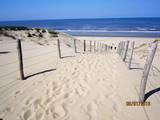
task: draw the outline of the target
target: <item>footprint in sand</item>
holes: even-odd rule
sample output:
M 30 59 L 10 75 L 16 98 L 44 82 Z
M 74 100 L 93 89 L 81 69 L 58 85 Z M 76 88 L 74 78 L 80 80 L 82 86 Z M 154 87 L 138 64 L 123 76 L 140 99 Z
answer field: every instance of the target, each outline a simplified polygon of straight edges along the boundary
M 42 109 L 40 109 L 36 111 L 36 116 L 35 114 L 36 120 L 42 120 L 44 116 L 44 112 L 45 113 Z
M 65 99 L 69 98 L 71 94 L 67 93 L 65 94 L 64 95 L 64 99 Z
M 25 105 L 29 105 L 31 103 L 32 99 L 32 97 L 30 97 L 27 101 L 26 99 Z
M 32 112 L 31 110 L 27 110 L 24 114 L 23 118 L 25 119 L 23 120 L 29 120 L 30 116 L 31 118 Z
M 109 98 L 112 102 L 112 107 L 115 112 L 118 112 L 122 110 L 122 106 L 121 108 L 122 104 L 122 101 L 119 95 L 115 94 L 109 97 Z
M 65 104 L 63 103 L 61 104 L 55 104 L 54 106 L 54 104 L 50 106 L 49 110 L 52 115 L 53 119 L 59 119 L 65 117 L 67 115 L 68 111 L 66 108 Z
M 46 95 L 49 96 L 50 94 L 50 89 L 47 89 L 46 91 Z
M 55 91 L 58 87 L 57 83 L 56 82 L 52 82 L 52 90 Z
M 37 109 L 40 104 L 41 106 L 41 103 L 42 99 L 36 99 L 33 103 L 35 109 Z
M 88 116 L 90 120 L 97 120 L 97 104 L 94 102 L 89 103 L 87 106 L 82 106 L 82 110 L 83 108 L 85 112 Z
M 52 97 L 50 97 L 46 99 L 43 104 L 46 106 L 50 103 L 51 103 L 52 99 Z

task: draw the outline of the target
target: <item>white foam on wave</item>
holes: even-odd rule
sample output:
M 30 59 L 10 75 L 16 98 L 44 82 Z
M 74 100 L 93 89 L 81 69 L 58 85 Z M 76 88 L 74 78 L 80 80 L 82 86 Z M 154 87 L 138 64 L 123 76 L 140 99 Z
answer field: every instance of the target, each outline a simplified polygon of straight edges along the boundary
M 160 33 L 160 31 L 154 31 L 156 29 L 149 29 L 152 30 L 152 31 L 146 30 L 146 32 L 144 28 L 142 32 L 142 28 L 141 30 L 137 30 L 125 31 L 117 31 L 113 30 L 115 31 L 105 30 L 73 30 L 69 29 L 67 30 L 59 30 L 57 31 L 66 32 L 76 32 L 85 33 L 83 32 L 87 33 L 85 32 L 91 33 L 89 32 L 100 33 L 106 33 L 104 32 L 110 33 L 114 33 L 112 32 L 117 33 Z

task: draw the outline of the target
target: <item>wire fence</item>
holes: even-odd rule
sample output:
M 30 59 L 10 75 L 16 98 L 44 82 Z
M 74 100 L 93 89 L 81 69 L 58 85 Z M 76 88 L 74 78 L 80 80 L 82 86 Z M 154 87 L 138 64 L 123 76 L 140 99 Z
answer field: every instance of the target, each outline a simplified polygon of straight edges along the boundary
M 159 56 L 157 52 L 156 53 L 157 46 L 157 42 L 152 43 L 148 47 L 145 43 L 137 47 L 135 42 L 124 41 L 120 42 L 118 46 L 115 46 L 109 45 L 105 43 L 94 41 L 81 41 L 74 39 L 71 43 L 67 44 L 62 40 L 57 39 L 53 44 L 48 46 L 38 45 L 36 47 L 35 43 L 31 42 L 24 42 L 20 40 L 16 42 L 5 42 L 0 45 L 6 47 L 4 46 L 9 44 L 13 47 L 9 48 L 12 53 L 10 57 L 13 58 L 9 61 L 6 61 L 0 64 L 0 68 L 4 70 L 6 69 L 7 71 L 2 71 L 0 75 L 0 81 L 3 81 L 1 85 L 0 86 L 0 93 L 4 94 L 15 89 L 14 88 L 13 86 L 10 90 L 9 87 L 14 85 L 23 87 L 23 85 L 27 88 L 30 86 L 25 86 L 25 83 L 20 83 L 19 80 L 25 80 L 34 76 L 38 75 L 42 73 L 49 72 L 55 70 L 58 60 L 66 57 L 70 57 L 77 53 L 91 53 L 106 52 L 115 50 L 120 56 L 122 59 L 122 61 L 128 63 L 128 69 L 131 70 L 135 69 L 139 69 L 143 71 L 140 88 L 140 101 L 144 101 L 149 97 L 145 95 L 147 80 L 151 76 L 150 73 L 154 74 L 159 74 L 160 72 L 159 66 L 155 65 L 153 60 L 155 56 Z M 148 83 L 148 87 L 151 89 L 155 88 L 154 86 L 154 82 L 156 83 L 160 82 L 156 79 L 151 82 L 151 79 Z M 65 51 L 66 47 L 71 49 L 69 51 Z M 139 57 L 138 55 L 141 51 L 143 54 Z M 160 98 L 159 94 L 158 96 L 157 94 L 157 99 Z M 145 50 L 140 48 L 145 47 Z M 139 68 L 139 65 L 141 65 L 141 68 Z M 8 57 L 9 55 L 5 56 Z M 16 49 L 17 46 L 17 51 Z M 141 62 L 138 61 L 143 61 Z
M 49 60 L 52 62 L 52 59 L 54 63 L 54 61 L 57 57 L 57 55 L 53 54 L 56 52 L 60 54 L 59 55 L 60 60 L 62 58 L 69 57 L 69 55 L 67 56 L 62 56 L 70 52 L 63 52 L 66 50 L 63 50 L 64 46 L 66 47 L 70 47 L 73 54 L 75 51 L 75 53 L 82 52 L 82 53 L 87 52 L 98 52 L 101 48 L 101 52 L 102 50 L 106 50 L 110 48 L 110 46 L 100 44 L 99 42 L 91 41 L 86 41 L 84 39 L 84 43 L 81 42 L 77 40 L 74 40 L 74 44 L 71 48 L 71 46 L 66 46 L 66 44 L 63 44 L 62 40 L 59 40 L 58 38 L 57 42 L 58 48 L 58 52 L 57 51 L 53 45 L 49 46 L 41 46 L 39 45 L 35 46 L 35 43 L 33 46 L 33 42 L 26 42 L 19 40 L 16 42 L 3 42 L 4 48 L 6 44 L 8 50 L 8 44 L 13 44 L 14 47 L 11 47 L 10 49 L 12 53 L 12 57 L 10 56 L 8 57 L 10 57 L 14 59 L 13 61 L 11 60 L 0 64 L 0 68 L 7 69 L 7 71 L 6 72 L 2 72 L 0 75 L 1 80 L 3 80 L 6 78 L 13 77 L 14 74 L 18 75 L 17 74 L 17 72 L 20 72 L 20 75 L 22 80 L 25 79 L 25 75 L 21 75 L 21 74 L 25 74 L 25 70 L 33 67 L 42 63 L 44 63 Z M 12 68 L 8 70 L 8 67 L 12 67 L 15 69 L 12 69 Z M 8 56 L 7 57 L 3 59 L 6 61 Z M 73 56 L 71 53 L 70 56 Z M 18 64 L 19 64 L 19 68 L 18 69 Z M 87 42 L 90 42 L 89 43 L 88 45 Z M 26 43 L 28 47 L 26 47 Z M 16 50 L 16 46 L 18 49 Z M 41 58 L 43 55 L 43 59 Z M 15 52 L 18 51 L 18 55 L 17 52 Z M 0 88 L 2 86 L 1 84 Z M 17 67 L 15 67 L 16 65 Z M 19 78 L 18 76 L 17 78 Z M 85 46 L 82 46 L 83 45 Z M 42 52 L 39 52 L 40 51 Z
M 48 46 L 48 45 L 44 46 L 36 44 L 32 42 L 28 42 L 19 40 L 16 42 L 7 42 L 0 44 L 4 49 L 6 52 L 6 50 L 11 52 L 11 54 L 7 54 L 0 56 L 3 60 L 4 61 L 0 63 L 0 70 L 2 71 L 0 75 L 0 83 L 1 81 L 0 90 L 0 95 L 1 93 L 0 100 L 1 98 L 0 105 L 1 105 L 5 103 L 10 100 L 11 96 L 17 92 L 17 87 L 21 91 L 25 92 L 31 88 L 33 87 L 33 83 L 38 80 L 39 81 L 44 78 L 43 74 L 40 74 L 47 72 L 51 70 L 55 70 L 59 59 L 61 59 L 72 56 L 76 53 L 98 52 L 99 49 L 101 49 L 97 42 L 94 46 L 93 41 L 85 42 L 85 52 L 84 49 L 84 43 L 77 40 L 76 39 L 76 43 L 71 46 L 64 44 L 64 40 L 50 41 L 54 43 L 53 44 Z M 29 78 L 32 79 L 32 82 L 23 82 L 20 80 L 25 80 Z M 62 55 L 58 57 L 59 52 Z M 21 69 L 23 69 L 23 73 L 19 71 L 21 71 Z M 21 74 L 25 75 L 22 78 Z M 36 75 L 39 75 L 36 77 L 32 77 Z M 59 41 L 59 47 L 57 43 Z M 19 99 L 20 102 L 23 99 Z M 65 48 L 70 49 L 66 51 L 67 50 Z M 23 67 L 22 65 L 21 63 L 23 63 Z M 9 60 L 7 59 L 10 58 Z
M 139 91 L 139 101 L 143 102 L 147 100 L 149 96 L 150 96 L 154 93 L 160 91 L 160 87 L 155 85 L 159 85 L 160 81 L 158 79 L 160 76 L 160 66 L 159 66 L 155 68 L 155 65 L 156 64 L 160 64 L 157 59 L 159 59 L 156 57 L 159 57 L 158 45 L 158 41 L 154 41 L 154 42 L 148 44 L 144 43 L 139 45 L 135 47 L 135 41 L 130 42 L 128 41 L 121 41 L 118 46 L 117 52 L 120 56 L 122 58 L 123 62 L 127 63 L 128 67 L 128 69 L 133 70 L 133 69 L 140 70 L 141 70 L 142 75 L 141 80 Z M 157 75 L 156 76 L 155 74 L 154 69 L 156 69 L 157 72 L 158 70 Z M 156 98 L 158 96 L 160 101 L 160 95 L 158 94 L 156 94 Z M 153 73 L 154 75 L 152 75 Z M 154 61 L 155 59 L 155 62 Z M 149 92 L 146 92 L 147 91 Z

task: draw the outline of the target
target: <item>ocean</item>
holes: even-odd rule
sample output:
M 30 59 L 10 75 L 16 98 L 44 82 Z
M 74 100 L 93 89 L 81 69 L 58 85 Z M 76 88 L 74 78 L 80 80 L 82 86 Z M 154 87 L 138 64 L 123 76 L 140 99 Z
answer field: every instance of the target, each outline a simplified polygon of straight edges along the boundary
M 117 37 L 160 37 L 160 18 L 104 18 L 102 19 L 71 19 L 51 20 L 38 20 L 18 21 L 10 21 L 0 22 L 0 26 L 24 26 L 29 27 L 46 28 L 53 29 L 59 31 L 60 31 L 76 36 L 98 36 Z

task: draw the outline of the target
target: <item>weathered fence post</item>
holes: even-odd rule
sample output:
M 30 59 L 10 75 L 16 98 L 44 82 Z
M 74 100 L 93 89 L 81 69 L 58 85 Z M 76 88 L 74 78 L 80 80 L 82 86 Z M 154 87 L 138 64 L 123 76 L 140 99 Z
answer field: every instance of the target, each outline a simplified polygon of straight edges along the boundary
M 120 51 L 120 49 L 121 41 L 118 45 L 117 50 L 118 55 Z
M 18 40 L 17 43 L 17 47 L 19 60 L 20 76 L 23 81 L 25 79 L 24 75 L 23 62 L 23 56 L 22 51 L 21 40 Z
M 100 52 L 102 52 L 102 43 L 100 41 Z
M 60 42 L 58 38 L 57 41 L 57 43 L 59 55 L 60 60 L 62 58 L 61 53 Z
M 101 52 L 103 52 L 103 43 L 101 43 Z
M 94 53 L 96 50 L 96 42 L 94 40 Z
M 120 57 L 121 56 L 122 48 L 122 42 L 120 42 L 119 53 Z
M 105 44 L 103 44 L 103 51 L 105 51 Z
M 140 88 L 140 93 L 139 100 L 142 102 L 146 101 L 145 100 L 145 91 L 148 77 L 150 70 L 153 60 L 157 47 L 157 43 L 152 43 L 151 47 L 150 45 L 149 47 L 149 51 L 146 61 L 144 68 L 144 69 L 141 81 Z
M 131 69 L 131 63 L 132 61 L 134 48 L 135 42 L 133 41 L 131 45 L 131 53 L 128 66 L 128 69 Z
M 107 45 L 105 43 L 105 51 L 107 51 Z
M 127 41 L 127 42 L 124 54 L 123 61 L 127 60 L 126 59 L 127 54 L 129 45 L 129 41 Z
M 103 51 L 105 51 L 105 44 L 103 44 Z
M 90 52 L 92 52 L 92 41 L 90 41 Z
M 125 42 L 123 40 L 121 47 L 121 53 L 120 54 L 123 59 L 123 55 L 125 46 Z
M 122 42 L 120 42 L 119 45 L 119 50 L 118 51 L 120 52 L 118 52 L 120 56 L 121 46 Z
M 97 51 L 98 53 L 99 51 L 99 43 L 98 41 L 96 45 Z
M 74 41 L 75 53 L 77 53 L 77 48 L 76 43 L 76 39 L 74 39 Z
M 101 42 L 99 42 L 99 52 L 101 52 Z
M 86 40 L 84 40 L 84 52 L 86 52 Z
M 120 42 L 119 51 L 119 55 L 121 55 L 121 54 L 122 42 Z
M 102 53 L 104 50 L 104 44 L 102 42 Z

